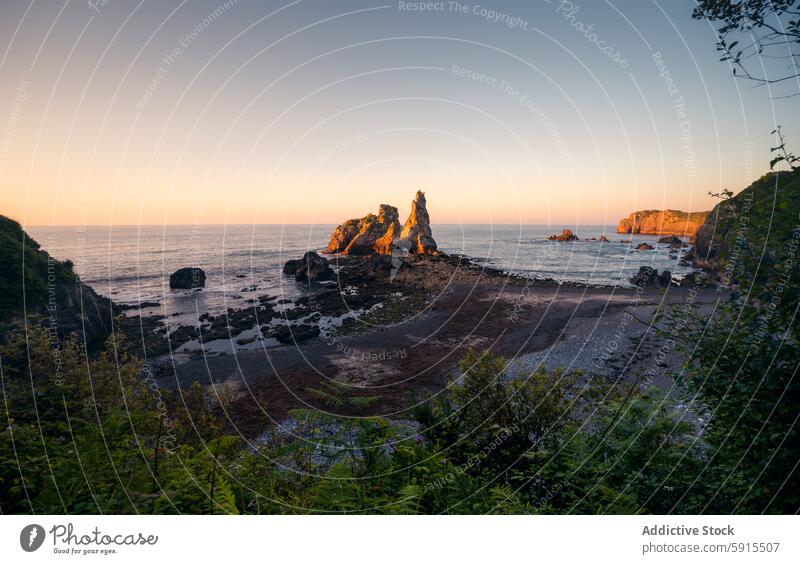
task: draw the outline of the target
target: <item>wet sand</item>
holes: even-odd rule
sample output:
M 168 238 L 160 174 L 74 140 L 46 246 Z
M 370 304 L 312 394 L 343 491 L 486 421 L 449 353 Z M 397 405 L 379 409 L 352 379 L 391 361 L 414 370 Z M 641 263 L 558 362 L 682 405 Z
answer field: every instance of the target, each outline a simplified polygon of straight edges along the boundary
M 649 382 L 664 387 L 672 386 L 671 372 L 680 365 L 680 357 L 672 352 L 665 354 L 663 327 L 649 325 L 654 312 L 691 300 L 709 313 L 724 295 L 708 288 L 691 295 L 688 289 L 673 286 L 667 289 L 544 287 L 472 269 L 458 269 L 446 277 L 433 277 L 424 267 L 400 282 L 441 280 L 431 299 L 400 322 L 361 327 L 355 335 L 324 335 L 301 343 L 199 358 L 171 357 L 162 369 L 161 384 L 175 388 L 188 387 L 194 380 L 213 387 L 223 385 L 234 390 L 236 399 L 229 416 L 243 436 L 255 436 L 270 424 L 282 421 L 292 409 L 307 408 L 343 416 L 377 415 L 393 419 L 406 419 L 417 400 L 442 391 L 458 374 L 457 363 L 469 349 L 488 350 L 516 361 L 509 376 L 521 377 L 538 366 L 579 370 L 614 381 L 640 381 L 646 373 Z M 368 396 L 374 398 L 367 408 L 333 407 L 315 392 L 331 380 L 343 385 L 345 396 Z

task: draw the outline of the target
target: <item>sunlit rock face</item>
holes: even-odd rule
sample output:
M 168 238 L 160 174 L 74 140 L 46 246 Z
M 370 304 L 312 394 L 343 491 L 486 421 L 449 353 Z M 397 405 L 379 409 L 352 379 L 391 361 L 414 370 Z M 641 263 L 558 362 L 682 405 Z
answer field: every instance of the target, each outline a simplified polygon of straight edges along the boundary
M 402 229 L 399 246 L 414 254 L 433 254 L 437 253 L 437 246 L 432 234 L 430 223 L 430 218 L 427 209 L 425 195 L 422 191 L 418 191 L 414 200 L 412 203 L 411 212 Z
M 401 253 L 428 254 L 437 254 L 436 242 L 433 238 L 424 192 L 418 191 L 412 205 L 411 212 L 403 227 L 399 222 L 399 213 L 396 207 L 384 204 L 380 206 L 378 215 L 370 214 L 362 218 L 351 219 L 338 226 L 332 234 L 325 252 L 346 255 L 361 255 L 378 254 L 389 255 Z
M 392 243 L 397 239 L 401 230 L 398 210 L 393 206 L 381 204 L 378 215 L 370 214 L 362 218 L 351 219 L 340 225 L 332 233 L 326 252 L 346 255 L 391 254 Z
M 617 233 L 688 236 L 693 239 L 697 231 L 704 222 L 709 212 L 685 212 L 677 210 L 644 210 L 631 213 L 628 217 L 621 219 L 617 227 Z

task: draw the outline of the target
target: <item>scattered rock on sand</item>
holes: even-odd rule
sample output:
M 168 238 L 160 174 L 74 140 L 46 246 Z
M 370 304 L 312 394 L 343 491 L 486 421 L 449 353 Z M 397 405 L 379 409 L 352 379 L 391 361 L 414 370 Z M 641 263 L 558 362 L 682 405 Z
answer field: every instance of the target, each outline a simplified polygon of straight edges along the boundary
M 629 279 L 630 282 L 635 285 L 643 288 L 656 287 L 658 284 L 658 274 L 656 270 L 648 266 L 641 266 L 638 273 Z
M 205 286 L 206 278 L 205 272 L 200 268 L 187 267 L 189 268 L 182 268 L 174 272 L 170 277 L 169 285 L 171 289 L 188 289 L 201 288 Z
M 644 288 L 651 288 L 666 287 L 670 286 L 672 278 L 670 270 L 665 270 L 659 273 L 658 270 L 648 266 L 641 266 L 638 273 L 629 279 L 632 284 Z

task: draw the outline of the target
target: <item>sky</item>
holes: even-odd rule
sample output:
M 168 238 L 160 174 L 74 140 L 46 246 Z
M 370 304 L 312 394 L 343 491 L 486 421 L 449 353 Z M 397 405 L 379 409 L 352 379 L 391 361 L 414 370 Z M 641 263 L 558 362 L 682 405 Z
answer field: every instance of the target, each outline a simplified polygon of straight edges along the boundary
M 0 25 L 0 212 L 27 225 L 71 225 L 335 223 L 376 210 L 381 202 L 396 205 L 405 217 L 416 189 L 425 190 L 433 223 L 526 224 L 613 224 L 636 209 L 708 210 L 716 203 L 708 194 L 728 187 L 736 193 L 768 170 L 775 124 L 783 124 L 789 139 L 800 139 L 798 101 L 733 78 L 730 67 L 718 59 L 714 27 L 691 18 L 693 0 L 410 2 L 303 0 L 4 0 Z

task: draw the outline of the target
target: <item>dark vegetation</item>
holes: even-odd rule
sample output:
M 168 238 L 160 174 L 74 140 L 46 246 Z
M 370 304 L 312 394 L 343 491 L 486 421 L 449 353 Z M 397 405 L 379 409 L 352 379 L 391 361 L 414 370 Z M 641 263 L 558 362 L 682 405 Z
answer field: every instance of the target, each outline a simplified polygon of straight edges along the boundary
M 48 325 L 55 340 L 74 335 L 92 351 L 103 348 L 105 340 L 111 332 L 114 307 L 111 301 L 98 295 L 92 288 L 82 283 L 73 270 L 73 262 L 56 260 L 40 248 L 39 243 L 30 238 L 16 221 L 0 215 L 0 300 L 0 338 L 13 329 L 27 323 Z
M 22 315 L 26 304 L 29 311 L 48 307 L 48 274 L 52 275 L 56 284 L 74 283 L 76 279 L 71 262 L 61 262 L 50 259 L 48 254 L 41 250 L 39 244 L 27 235 L 18 223 L 0 214 L 0 286 L 4 290 L 0 294 L 0 320 Z

